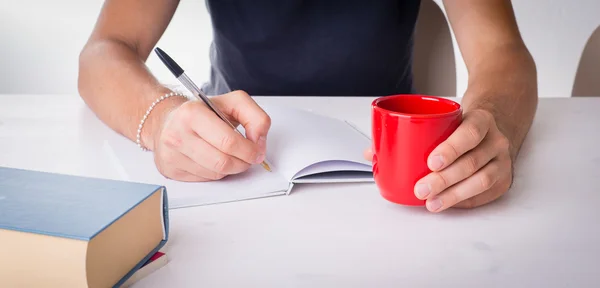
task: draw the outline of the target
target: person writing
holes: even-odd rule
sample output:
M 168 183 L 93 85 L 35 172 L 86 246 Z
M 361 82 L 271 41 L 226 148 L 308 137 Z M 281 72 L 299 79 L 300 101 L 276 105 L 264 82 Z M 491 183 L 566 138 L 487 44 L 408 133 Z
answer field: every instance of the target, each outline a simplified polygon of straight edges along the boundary
M 161 85 L 145 66 L 146 60 L 171 20 L 178 5 L 179 0 L 106 0 L 92 32 L 80 55 L 78 87 L 81 97 L 103 122 L 116 131 L 154 153 L 156 167 L 166 177 L 181 181 L 216 181 L 228 175 L 240 173 L 264 160 L 271 118 L 248 95 L 381 96 L 415 92 L 412 83 L 412 37 L 420 5 L 420 0 L 340 1 L 228 1 L 206 0 L 215 34 L 211 48 L 211 80 L 202 88 L 235 124 L 245 127 L 247 139 L 236 133 L 200 101 L 189 101 L 184 97 L 170 96 L 172 91 Z M 469 73 L 469 83 L 461 103 L 464 109 L 463 124 L 428 156 L 428 165 L 432 171 L 415 185 L 416 196 L 426 200 L 429 211 L 438 212 L 451 207 L 468 208 L 480 206 L 495 200 L 507 191 L 512 183 L 513 164 L 534 117 L 537 107 L 537 79 L 535 63 L 520 35 L 510 0 L 445 0 L 444 5 Z M 137 139 L 140 118 L 145 121 Z M 153 102 L 152 112 L 145 117 L 145 112 Z M 371 152 L 367 149 L 364 157 L 371 159 Z

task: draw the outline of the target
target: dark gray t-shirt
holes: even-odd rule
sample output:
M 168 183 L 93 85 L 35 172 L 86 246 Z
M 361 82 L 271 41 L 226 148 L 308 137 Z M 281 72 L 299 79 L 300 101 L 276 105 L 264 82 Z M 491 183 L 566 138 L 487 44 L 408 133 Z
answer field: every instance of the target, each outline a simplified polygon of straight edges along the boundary
M 203 88 L 208 95 L 216 95 L 239 89 L 256 96 L 262 95 L 339 96 L 382 96 L 397 93 L 412 93 L 412 58 L 413 32 L 421 0 L 217 0 L 206 0 L 213 27 L 213 41 L 210 52 L 211 66 L 211 79 Z

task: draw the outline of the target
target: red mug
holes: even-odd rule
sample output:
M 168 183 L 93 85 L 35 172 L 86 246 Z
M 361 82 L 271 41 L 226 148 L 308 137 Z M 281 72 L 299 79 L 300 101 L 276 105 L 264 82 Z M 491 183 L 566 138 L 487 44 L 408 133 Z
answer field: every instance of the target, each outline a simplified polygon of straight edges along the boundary
M 372 123 L 373 175 L 382 197 L 387 200 L 394 203 L 411 206 L 425 206 L 425 200 L 418 199 L 414 193 L 414 187 L 417 181 L 431 172 L 427 165 L 427 159 L 430 153 L 453 133 L 462 121 L 462 108 L 460 104 L 448 99 L 432 96 L 408 94 L 386 96 L 376 99 L 372 103 Z

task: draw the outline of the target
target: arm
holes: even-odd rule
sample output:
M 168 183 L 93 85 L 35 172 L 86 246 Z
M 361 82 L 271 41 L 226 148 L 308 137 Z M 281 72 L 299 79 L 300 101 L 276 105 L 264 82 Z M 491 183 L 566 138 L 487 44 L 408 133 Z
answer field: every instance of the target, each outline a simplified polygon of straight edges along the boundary
M 80 55 L 79 92 L 86 103 L 102 121 L 114 130 L 132 140 L 136 139 L 138 126 L 148 107 L 159 97 L 171 91 L 161 85 L 148 70 L 144 63 L 173 16 L 180 0 L 106 0 L 93 32 Z M 171 179 L 183 181 L 203 181 L 218 180 L 228 175 L 240 173 L 246 170 L 253 164 L 260 164 L 266 155 L 266 136 L 270 126 L 270 118 L 244 91 L 236 91 L 213 98 L 214 103 L 234 122 L 244 126 L 248 139 L 235 132 L 201 101 L 188 101 L 183 97 L 171 97 L 157 104 L 148 117 L 141 131 L 141 144 L 154 153 L 154 161 L 160 173 Z
M 444 4 L 469 74 L 468 89 L 463 98 L 463 104 L 466 112 L 476 109 L 483 109 L 492 113 L 498 127 L 509 140 L 511 157 L 514 161 L 533 120 L 537 105 L 537 77 L 535 64 L 520 35 L 510 0 L 488 0 L 484 1 L 470 0 L 445 0 Z
M 78 83 L 80 96 L 102 121 L 114 130 L 134 141 L 139 123 L 149 105 L 158 97 L 170 92 L 166 87 L 161 86 L 148 70 L 144 63 L 155 45 L 164 32 L 177 7 L 179 0 L 107 0 L 101 11 L 95 27 L 79 58 L 79 76 Z M 152 151 L 153 142 L 150 137 L 159 126 L 157 120 L 163 117 L 150 117 L 144 125 L 140 141 Z M 178 97 L 171 97 L 152 111 L 152 116 L 159 116 L 173 107 L 182 103 L 185 99 Z
M 495 200 L 505 193 L 511 187 L 513 179 L 513 164 L 532 123 L 537 107 L 537 80 L 535 64 L 521 38 L 509 0 L 445 0 L 444 5 L 469 73 L 468 87 L 462 100 L 464 112 L 462 123 L 450 137 L 433 150 L 428 159 L 428 165 L 432 172 L 419 180 L 415 186 L 415 193 L 418 198 L 427 200 L 426 204 L 429 211 L 440 212 L 450 207 L 471 208 L 483 205 Z

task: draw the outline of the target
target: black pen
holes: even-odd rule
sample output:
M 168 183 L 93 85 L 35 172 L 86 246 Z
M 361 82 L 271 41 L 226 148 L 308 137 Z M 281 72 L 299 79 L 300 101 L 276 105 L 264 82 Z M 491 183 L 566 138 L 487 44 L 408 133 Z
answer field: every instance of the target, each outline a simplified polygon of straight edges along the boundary
M 154 50 L 160 59 L 167 67 L 178 80 L 197 98 L 201 100 L 206 103 L 206 105 L 224 121 L 230 125 L 233 129 L 241 135 L 244 136 L 227 118 L 210 100 L 195 84 L 185 73 L 183 69 L 166 53 L 160 48 L 156 47 Z M 267 171 L 271 171 L 270 167 L 265 160 L 261 164 Z

